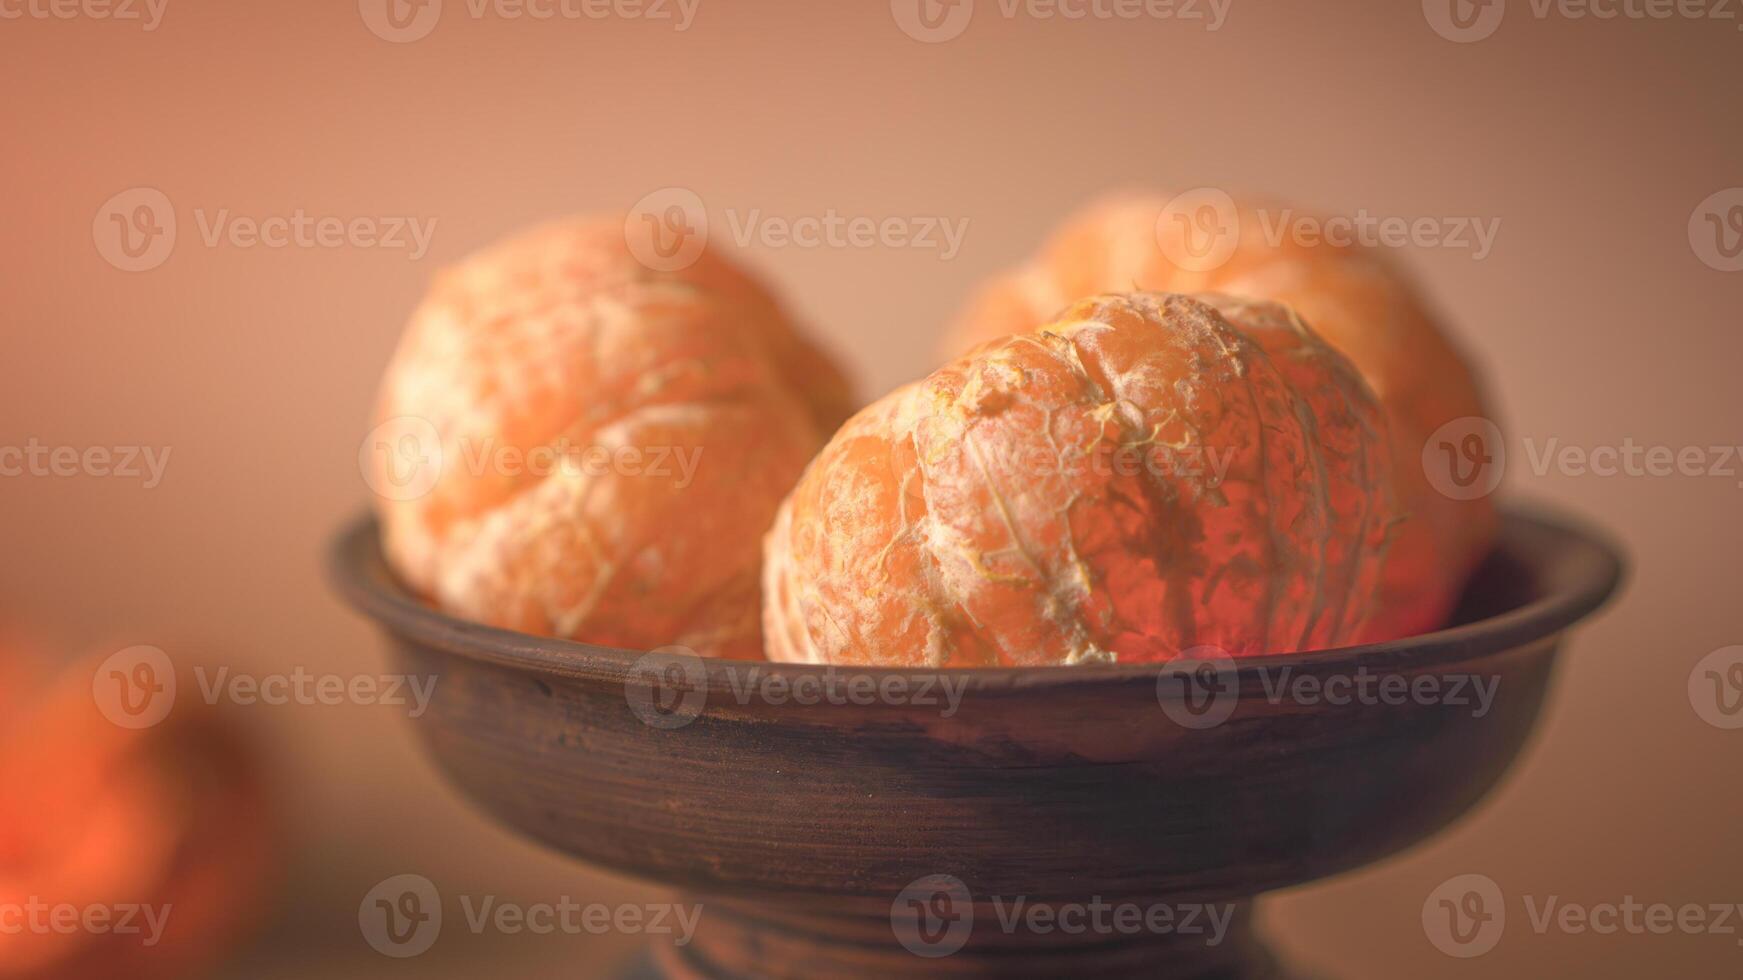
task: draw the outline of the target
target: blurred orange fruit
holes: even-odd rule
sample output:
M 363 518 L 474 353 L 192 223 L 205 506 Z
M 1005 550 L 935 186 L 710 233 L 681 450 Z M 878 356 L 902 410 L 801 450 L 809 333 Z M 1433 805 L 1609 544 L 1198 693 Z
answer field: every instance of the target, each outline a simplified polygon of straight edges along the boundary
M 833 438 L 785 502 L 765 546 L 765 628 L 771 660 L 909 666 L 1037 665 L 1168 660 L 1205 646 L 1233 656 L 1330 646 L 1349 640 L 1367 616 L 1393 511 L 1384 423 L 1372 396 L 1351 366 L 1282 306 L 1139 292 L 1078 301 L 1040 332 L 997 339 L 861 411 Z
M 759 542 L 782 498 L 809 459 L 851 408 L 848 386 L 830 361 L 802 337 L 768 292 L 709 248 L 685 268 L 657 272 L 638 261 L 630 243 L 639 226 L 616 218 L 572 220 L 542 227 L 482 251 L 441 274 L 415 314 L 385 375 L 376 418 L 390 431 L 425 434 L 408 445 L 416 463 L 433 468 L 426 493 L 398 493 L 406 460 L 391 447 L 370 459 L 387 558 L 404 580 L 456 615 L 506 628 L 635 649 L 680 644 L 709 655 L 760 658 Z
M 54 977 L 182 978 L 206 971 L 255 923 L 277 870 L 277 827 L 257 757 L 239 733 L 196 699 L 184 699 L 161 724 L 136 730 L 119 727 L 101 714 L 93 697 L 93 668 L 89 662 L 51 677 L 36 676 L 15 690 L 0 724 L 0 900 L 11 921 L 0 932 L 0 978 L 42 980 Z M 29 669 L 8 672 L 8 681 L 34 676 Z
M 1429 631 L 1444 624 L 1468 576 L 1490 548 L 1499 522 L 1490 499 L 1457 500 L 1435 489 L 1422 463 L 1425 444 L 1442 425 L 1466 417 L 1487 418 L 1479 385 L 1468 362 L 1434 320 L 1411 285 L 1373 248 L 1304 242 L 1267 233 L 1285 209 L 1251 203 L 1219 206 L 1218 221 L 1194 223 L 1207 203 L 1185 213 L 1166 195 L 1111 196 L 1069 219 L 1031 264 L 986 286 L 955 327 L 948 346 L 955 353 L 993 337 L 1032 330 L 1074 299 L 1110 290 L 1214 291 L 1271 300 L 1289 305 L 1358 368 L 1378 396 L 1389 420 L 1403 518 L 1392 533 L 1379 608 L 1359 639 L 1378 641 Z

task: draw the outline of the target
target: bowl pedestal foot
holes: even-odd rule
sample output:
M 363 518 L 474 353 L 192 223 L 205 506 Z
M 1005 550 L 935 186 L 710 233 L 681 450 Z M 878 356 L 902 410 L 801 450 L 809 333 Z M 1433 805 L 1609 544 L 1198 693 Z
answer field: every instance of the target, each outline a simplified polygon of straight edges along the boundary
M 1025 920 L 1008 927 L 993 904 L 976 905 L 971 926 L 953 934 L 941 920 L 932 933 L 907 937 L 925 956 L 910 950 L 895 936 L 888 904 L 857 909 L 806 909 L 702 899 L 703 912 L 694 936 L 688 944 L 655 943 L 649 976 L 675 980 L 736 980 L 744 978 L 1033 977 L 1167 977 L 1182 980 L 1284 980 L 1285 975 L 1253 930 L 1250 902 L 1220 905 L 1224 929 L 1215 939 L 1208 924 L 1189 935 L 1128 925 L 1125 929 L 1048 926 L 1033 928 Z M 1002 909 L 1006 921 L 1014 915 L 1011 903 Z

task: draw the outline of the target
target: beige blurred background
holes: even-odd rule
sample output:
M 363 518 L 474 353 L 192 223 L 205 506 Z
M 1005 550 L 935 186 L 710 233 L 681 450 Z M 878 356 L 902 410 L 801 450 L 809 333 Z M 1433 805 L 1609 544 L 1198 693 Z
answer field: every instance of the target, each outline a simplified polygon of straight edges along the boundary
M 322 584 L 324 540 L 368 499 L 356 462 L 376 379 L 409 310 L 435 269 L 503 233 L 553 214 L 623 207 L 671 185 L 700 194 L 712 215 L 935 217 L 968 222 L 961 249 L 750 247 L 748 257 L 851 363 L 868 394 L 924 372 L 942 326 L 979 279 L 1023 257 L 1067 210 L 1113 185 L 1267 191 L 1333 212 L 1500 221 L 1492 253 L 1412 247 L 1405 256 L 1481 358 L 1512 438 L 1575 445 L 1711 446 L 1743 443 L 1743 273 L 1714 269 L 1691 243 L 1690 216 L 1711 194 L 1743 185 L 1740 21 L 1576 17 L 1513 0 L 1494 35 L 1470 44 L 1443 39 L 1419 5 L 1231 3 L 1218 30 L 1184 19 L 1048 19 L 981 0 L 960 37 L 922 44 L 885 0 L 819 3 L 701 0 L 686 31 L 645 17 L 518 19 L 451 0 L 426 37 L 390 44 L 372 4 L 167 2 L 157 24 L 35 15 L 24 0 L 1 0 L 0 65 L 0 366 L 0 444 L 170 446 L 162 485 L 117 478 L 0 478 L 0 632 L 74 655 L 154 643 L 185 664 L 350 674 L 384 669 L 378 641 Z M 1338 977 L 1736 975 L 1743 936 L 1535 933 L 1519 895 L 1583 902 L 1742 902 L 1743 733 L 1704 723 L 1686 689 L 1698 660 L 1743 638 L 1736 593 L 1743 542 L 1743 462 L 1728 476 L 1662 478 L 1538 473 L 1517 453 L 1505 492 L 1564 504 L 1606 525 L 1632 552 L 1634 579 L 1619 603 L 1577 635 L 1537 738 L 1507 782 L 1476 814 L 1427 845 L 1372 870 L 1275 898 L 1264 914 L 1280 948 Z M 279 911 L 230 976 L 596 976 L 636 948 L 635 937 L 469 940 L 457 929 L 415 961 L 380 958 L 357 933 L 356 903 L 381 878 L 416 871 L 448 891 L 529 901 L 654 901 L 654 889 L 593 873 L 498 830 L 440 785 L 393 707 L 254 707 L 246 714 L 270 735 L 289 809 L 291 865 Z M 427 256 L 392 248 L 207 245 L 199 218 L 306 215 L 434 221 Z M 1431 946 L 1419 921 L 1425 896 L 1451 875 L 1487 873 L 1511 896 L 1504 940 L 1481 959 L 1455 960 Z M 151 271 L 122 272 L 98 253 L 92 224 L 113 194 L 154 187 L 173 202 L 179 225 L 175 250 Z

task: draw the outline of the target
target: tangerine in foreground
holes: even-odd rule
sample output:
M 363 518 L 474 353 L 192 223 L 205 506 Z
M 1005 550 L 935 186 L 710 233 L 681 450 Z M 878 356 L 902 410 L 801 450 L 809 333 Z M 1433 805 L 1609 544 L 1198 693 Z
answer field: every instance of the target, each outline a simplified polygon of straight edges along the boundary
M 1042 331 L 995 340 L 862 410 L 835 435 L 786 500 L 765 545 L 765 630 L 769 659 L 792 662 L 923 667 L 1164 661 L 1207 646 L 1234 656 L 1326 647 L 1350 640 L 1366 619 L 1394 509 L 1385 430 L 1378 406 L 1352 367 L 1283 306 L 1138 292 L 1081 300 Z
M 637 228 L 618 219 L 584 219 L 546 226 L 486 250 L 441 275 L 413 318 L 382 382 L 377 419 L 425 464 L 423 487 L 401 470 L 404 455 L 386 451 L 366 462 L 377 491 L 385 555 L 400 577 L 455 615 L 503 628 L 631 648 L 683 645 L 707 655 L 760 658 L 759 542 L 784 494 L 849 408 L 848 388 L 836 368 L 801 336 L 766 290 L 709 249 L 684 268 L 660 271 L 639 262 L 628 238 Z
M 1066 221 L 1033 263 L 986 286 L 958 323 L 949 341 L 951 354 L 998 336 L 1034 330 L 1071 300 L 1109 290 L 1215 291 L 1281 302 L 1293 308 L 1334 347 L 1352 361 L 1376 393 L 1388 417 L 1402 515 L 1392 533 L 1377 612 L 1358 639 L 1378 642 L 1437 629 L 1446 621 L 1467 578 L 1490 549 L 1498 527 L 1496 511 L 1486 495 L 1460 500 L 1436 487 L 1425 470 L 1424 447 L 1442 426 L 1460 419 L 1487 417 L 1474 372 L 1410 285 L 1376 248 L 1279 237 L 1266 230 L 1290 210 L 1241 203 L 1220 218 L 1229 225 L 1207 238 L 1202 205 L 1188 213 L 1167 196 L 1138 194 L 1109 197 Z
M 122 977 L 157 980 L 204 975 L 258 924 L 278 876 L 281 839 L 264 761 L 244 732 L 198 699 L 186 699 L 161 725 L 127 729 L 102 714 L 93 696 L 93 683 L 108 683 L 91 660 L 55 673 L 17 660 L 11 651 L 0 651 L 0 675 L 15 684 L 0 693 L 0 876 L 0 906 L 16 913 L 0 932 L 0 979 L 49 980 L 72 977 Z M 78 928 L 64 928 L 67 913 Z

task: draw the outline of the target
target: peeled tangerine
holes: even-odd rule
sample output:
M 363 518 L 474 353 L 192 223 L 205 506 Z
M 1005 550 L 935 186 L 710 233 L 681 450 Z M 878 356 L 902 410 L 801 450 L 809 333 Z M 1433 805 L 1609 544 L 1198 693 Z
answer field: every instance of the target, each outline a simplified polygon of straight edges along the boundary
M 1467 362 L 1440 329 L 1408 282 L 1373 248 L 1302 241 L 1268 232 L 1285 209 L 1237 204 L 1224 240 L 1233 251 L 1210 251 L 1198 262 L 1188 242 L 1168 241 L 1192 215 L 1174 216 L 1167 197 L 1136 195 L 1106 199 L 1067 222 L 1033 263 L 987 287 L 959 323 L 951 341 L 955 352 L 997 336 L 1035 329 L 1071 300 L 1108 290 L 1147 289 L 1181 292 L 1215 291 L 1266 299 L 1289 305 L 1353 363 L 1376 393 L 1388 417 L 1402 516 L 1392 532 L 1378 610 L 1358 639 L 1373 642 L 1426 632 L 1443 625 L 1469 575 L 1490 549 L 1497 527 L 1497 515 L 1488 497 L 1460 501 L 1439 492 L 1429 480 L 1422 462 L 1425 443 L 1443 424 L 1466 417 L 1486 417 L 1479 387 Z
M 786 501 L 765 546 L 765 628 L 771 660 L 909 666 L 1036 665 L 1166 661 L 1205 646 L 1234 657 L 1334 645 L 1352 637 L 1368 614 L 1393 506 L 1384 424 L 1374 399 L 1350 365 L 1282 306 L 1223 298 L 1139 293 L 1083 299 L 1038 333 L 999 338 L 861 411 L 833 438 Z
M 799 334 L 766 290 L 708 249 L 687 268 L 659 272 L 639 262 L 627 239 L 639 226 L 613 218 L 570 221 L 541 228 L 488 249 L 442 274 L 417 310 L 384 378 L 377 419 L 404 432 L 432 431 L 440 445 L 411 451 L 438 464 L 427 494 L 385 492 L 379 498 L 385 554 L 402 578 L 457 615 L 505 628 L 632 648 L 681 644 L 710 655 L 760 659 L 759 588 L 760 538 L 801 469 L 852 407 L 841 373 Z M 384 451 L 370 477 L 377 489 L 403 485 L 402 458 Z

